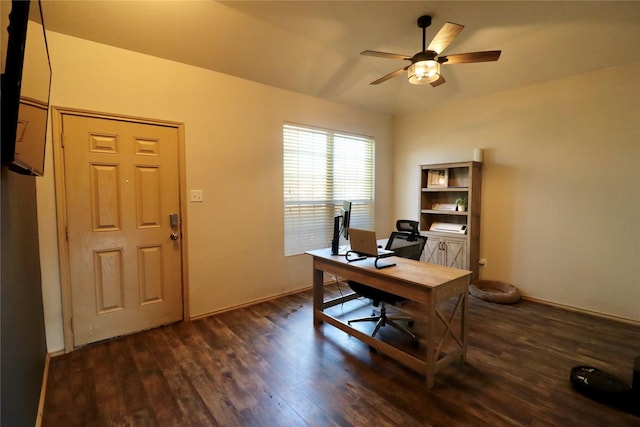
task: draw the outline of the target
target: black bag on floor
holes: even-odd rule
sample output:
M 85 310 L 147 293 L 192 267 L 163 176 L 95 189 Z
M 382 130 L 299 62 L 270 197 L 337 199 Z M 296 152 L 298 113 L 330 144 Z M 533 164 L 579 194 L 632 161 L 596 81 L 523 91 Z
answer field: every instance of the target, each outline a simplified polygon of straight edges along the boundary
M 570 377 L 570 381 L 574 388 L 586 396 L 605 404 L 627 411 L 636 415 L 640 415 L 640 389 L 634 389 L 627 383 L 621 379 L 611 374 L 590 366 L 576 366 L 571 370 Z M 640 367 L 640 357 L 638 357 L 634 367 L 634 371 Z M 636 372 L 634 372 L 634 387 L 636 384 Z

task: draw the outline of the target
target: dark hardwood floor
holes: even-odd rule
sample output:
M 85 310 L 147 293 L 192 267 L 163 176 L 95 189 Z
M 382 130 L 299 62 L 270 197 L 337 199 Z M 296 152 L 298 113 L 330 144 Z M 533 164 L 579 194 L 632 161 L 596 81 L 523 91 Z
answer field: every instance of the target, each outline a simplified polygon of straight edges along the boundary
M 313 328 L 311 290 L 192 322 L 176 324 L 82 348 L 51 360 L 42 426 L 432 426 L 639 426 L 640 418 L 588 399 L 574 390 L 569 383 L 569 369 L 578 364 L 594 365 L 631 383 L 633 361 L 640 353 L 640 327 L 586 315 L 526 301 L 512 306 L 492 304 L 469 297 L 469 340 L 467 363 L 454 363 L 437 374 L 433 390 L 425 390 L 423 377 L 372 351 L 363 343 L 328 325 Z M 370 311 L 366 300 L 358 300 L 335 309 L 349 319 Z M 402 345 L 408 341 L 387 326 L 382 338 Z M 419 335 L 424 326 L 411 303 L 401 308 L 415 315 L 415 329 Z M 372 328 L 372 324 L 359 324 L 360 329 Z

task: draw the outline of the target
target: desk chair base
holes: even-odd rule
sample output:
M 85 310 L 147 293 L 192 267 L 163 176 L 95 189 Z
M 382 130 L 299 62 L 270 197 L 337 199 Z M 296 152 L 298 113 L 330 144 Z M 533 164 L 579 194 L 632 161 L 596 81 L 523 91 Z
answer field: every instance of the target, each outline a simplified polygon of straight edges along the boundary
M 407 316 L 393 317 L 388 317 L 386 314 L 386 307 L 383 301 L 381 305 L 380 315 L 376 315 L 375 309 L 370 317 L 359 318 L 348 320 L 349 325 L 356 322 L 364 322 L 369 321 L 376 322 L 376 325 L 371 335 L 374 338 L 382 326 L 388 325 L 409 336 L 412 338 L 411 345 L 416 348 L 419 346 L 419 342 L 415 334 L 396 322 L 399 321 L 406 321 L 409 327 L 413 326 L 413 318 Z

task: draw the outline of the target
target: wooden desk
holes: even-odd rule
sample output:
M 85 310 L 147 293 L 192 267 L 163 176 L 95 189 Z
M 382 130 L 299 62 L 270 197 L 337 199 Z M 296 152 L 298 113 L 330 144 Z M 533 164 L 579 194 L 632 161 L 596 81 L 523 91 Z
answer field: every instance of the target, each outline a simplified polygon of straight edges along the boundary
M 433 387 L 435 373 L 454 360 L 466 361 L 467 309 L 468 288 L 471 271 L 454 269 L 393 256 L 384 261 L 397 263 L 395 267 L 376 269 L 373 264 L 373 259 L 351 262 L 347 262 L 344 256 L 332 256 L 330 248 L 305 252 L 313 257 L 314 323 L 317 328 L 322 322 L 326 322 L 361 340 L 370 346 L 425 376 L 427 388 Z M 357 297 L 349 295 L 328 301 L 324 300 L 324 272 L 349 280 L 352 280 L 399 295 L 421 304 L 428 321 L 426 337 L 427 349 L 424 361 L 397 348 L 357 330 L 346 323 L 324 312 L 325 309 Z M 439 304 L 452 298 L 457 298 L 453 312 L 446 316 L 437 308 Z M 456 342 L 456 349 L 443 354 L 442 347 L 448 335 Z M 435 323 L 439 320 L 445 327 L 444 334 L 436 339 Z M 459 313 L 459 330 L 455 330 L 453 322 L 456 313 Z

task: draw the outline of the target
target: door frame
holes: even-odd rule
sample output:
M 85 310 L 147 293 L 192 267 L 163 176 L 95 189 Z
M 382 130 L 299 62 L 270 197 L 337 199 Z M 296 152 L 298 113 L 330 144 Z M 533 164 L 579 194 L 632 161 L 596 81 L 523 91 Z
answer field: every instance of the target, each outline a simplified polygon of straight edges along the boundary
M 186 168 L 184 133 L 184 123 L 171 121 L 145 118 L 56 106 L 52 106 L 52 128 L 54 160 L 54 172 L 58 243 L 64 342 L 64 352 L 68 353 L 74 350 L 74 343 L 72 319 L 73 309 L 71 291 L 69 246 L 67 239 L 67 213 L 64 154 L 64 138 L 62 130 L 63 116 L 70 115 L 103 119 L 107 119 L 175 128 L 178 134 L 178 163 L 179 197 L 181 243 L 181 262 L 182 304 L 183 322 L 190 319 L 189 306 L 188 267 L 187 250 L 188 246 L 187 225 Z

